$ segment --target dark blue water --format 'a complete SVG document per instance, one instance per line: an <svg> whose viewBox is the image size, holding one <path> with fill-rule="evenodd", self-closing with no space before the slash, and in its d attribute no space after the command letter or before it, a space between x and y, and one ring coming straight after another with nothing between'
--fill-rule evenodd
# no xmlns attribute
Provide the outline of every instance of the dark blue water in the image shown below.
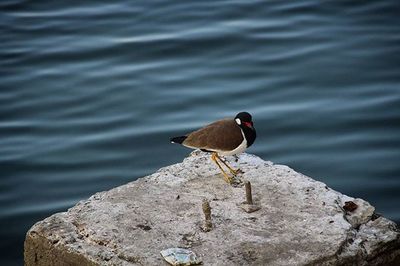
<svg viewBox="0 0 400 266"><path fill-rule="evenodd" d="M249 151L274 162L285 164L353 197L362 197L377 207L377 211L400 223L400 4L396 1L333 1L322 4L318 1L131 1L86 3L80 2L2 0L0 5L0 256L2 265L22 265L23 242L26 231L36 222L56 212L63 211L96 192L109 189L149 174L161 167L181 161L190 150L169 144L169 137L192 130L206 123L246 110L253 114L258 134L257 142Z"/></svg>

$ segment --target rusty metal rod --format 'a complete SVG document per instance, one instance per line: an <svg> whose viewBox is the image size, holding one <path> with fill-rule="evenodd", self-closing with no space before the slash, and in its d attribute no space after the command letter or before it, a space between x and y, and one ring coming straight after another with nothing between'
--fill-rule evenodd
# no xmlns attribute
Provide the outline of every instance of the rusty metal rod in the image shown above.
<svg viewBox="0 0 400 266"><path fill-rule="evenodd" d="M251 183L248 181L245 182L246 199L246 204L248 204L252 205L253 203L252 194L251 187Z"/></svg>
<svg viewBox="0 0 400 266"><path fill-rule="evenodd" d="M208 200L204 199L203 198L202 207L205 218L205 222L203 228L203 230L207 232L211 230L212 229L211 214L211 208L209 203Z"/></svg>

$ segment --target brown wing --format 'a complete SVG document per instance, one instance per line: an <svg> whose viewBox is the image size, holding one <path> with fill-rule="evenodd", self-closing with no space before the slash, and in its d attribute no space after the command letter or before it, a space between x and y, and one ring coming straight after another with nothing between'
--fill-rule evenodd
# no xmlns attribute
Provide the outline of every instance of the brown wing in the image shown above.
<svg viewBox="0 0 400 266"><path fill-rule="evenodd" d="M240 127L236 123L233 119L223 119L210 124L200 129L189 134L182 144L189 147L196 148L211 150L229 151L234 149L239 146L243 142L243 138Z"/></svg>

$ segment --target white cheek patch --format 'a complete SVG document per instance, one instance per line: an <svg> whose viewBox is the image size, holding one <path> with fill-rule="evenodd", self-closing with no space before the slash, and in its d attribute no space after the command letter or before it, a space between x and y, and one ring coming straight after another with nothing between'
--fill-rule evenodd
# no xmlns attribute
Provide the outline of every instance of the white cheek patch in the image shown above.
<svg viewBox="0 0 400 266"><path fill-rule="evenodd" d="M238 125L241 125L241 120L238 118L235 119L235 120Z"/></svg>

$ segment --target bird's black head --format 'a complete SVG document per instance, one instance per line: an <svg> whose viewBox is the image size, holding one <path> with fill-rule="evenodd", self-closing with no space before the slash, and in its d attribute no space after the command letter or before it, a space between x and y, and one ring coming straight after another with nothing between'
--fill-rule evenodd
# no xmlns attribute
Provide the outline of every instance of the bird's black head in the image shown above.
<svg viewBox="0 0 400 266"><path fill-rule="evenodd" d="M245 126L249 128L253 128L252 116L247 112L241 112L237 114L235 118L236 123L240 126Z"/></svg>
<svg viewBox="0 0 400 266"><path fill-rule="evenodd" d="M247 147L251 146L254 142L256 138L256 131L253 124L252 117L248 112L241 112L236 115L235 120L238 126L242 129L244 134L247 141Z"/></svg>

